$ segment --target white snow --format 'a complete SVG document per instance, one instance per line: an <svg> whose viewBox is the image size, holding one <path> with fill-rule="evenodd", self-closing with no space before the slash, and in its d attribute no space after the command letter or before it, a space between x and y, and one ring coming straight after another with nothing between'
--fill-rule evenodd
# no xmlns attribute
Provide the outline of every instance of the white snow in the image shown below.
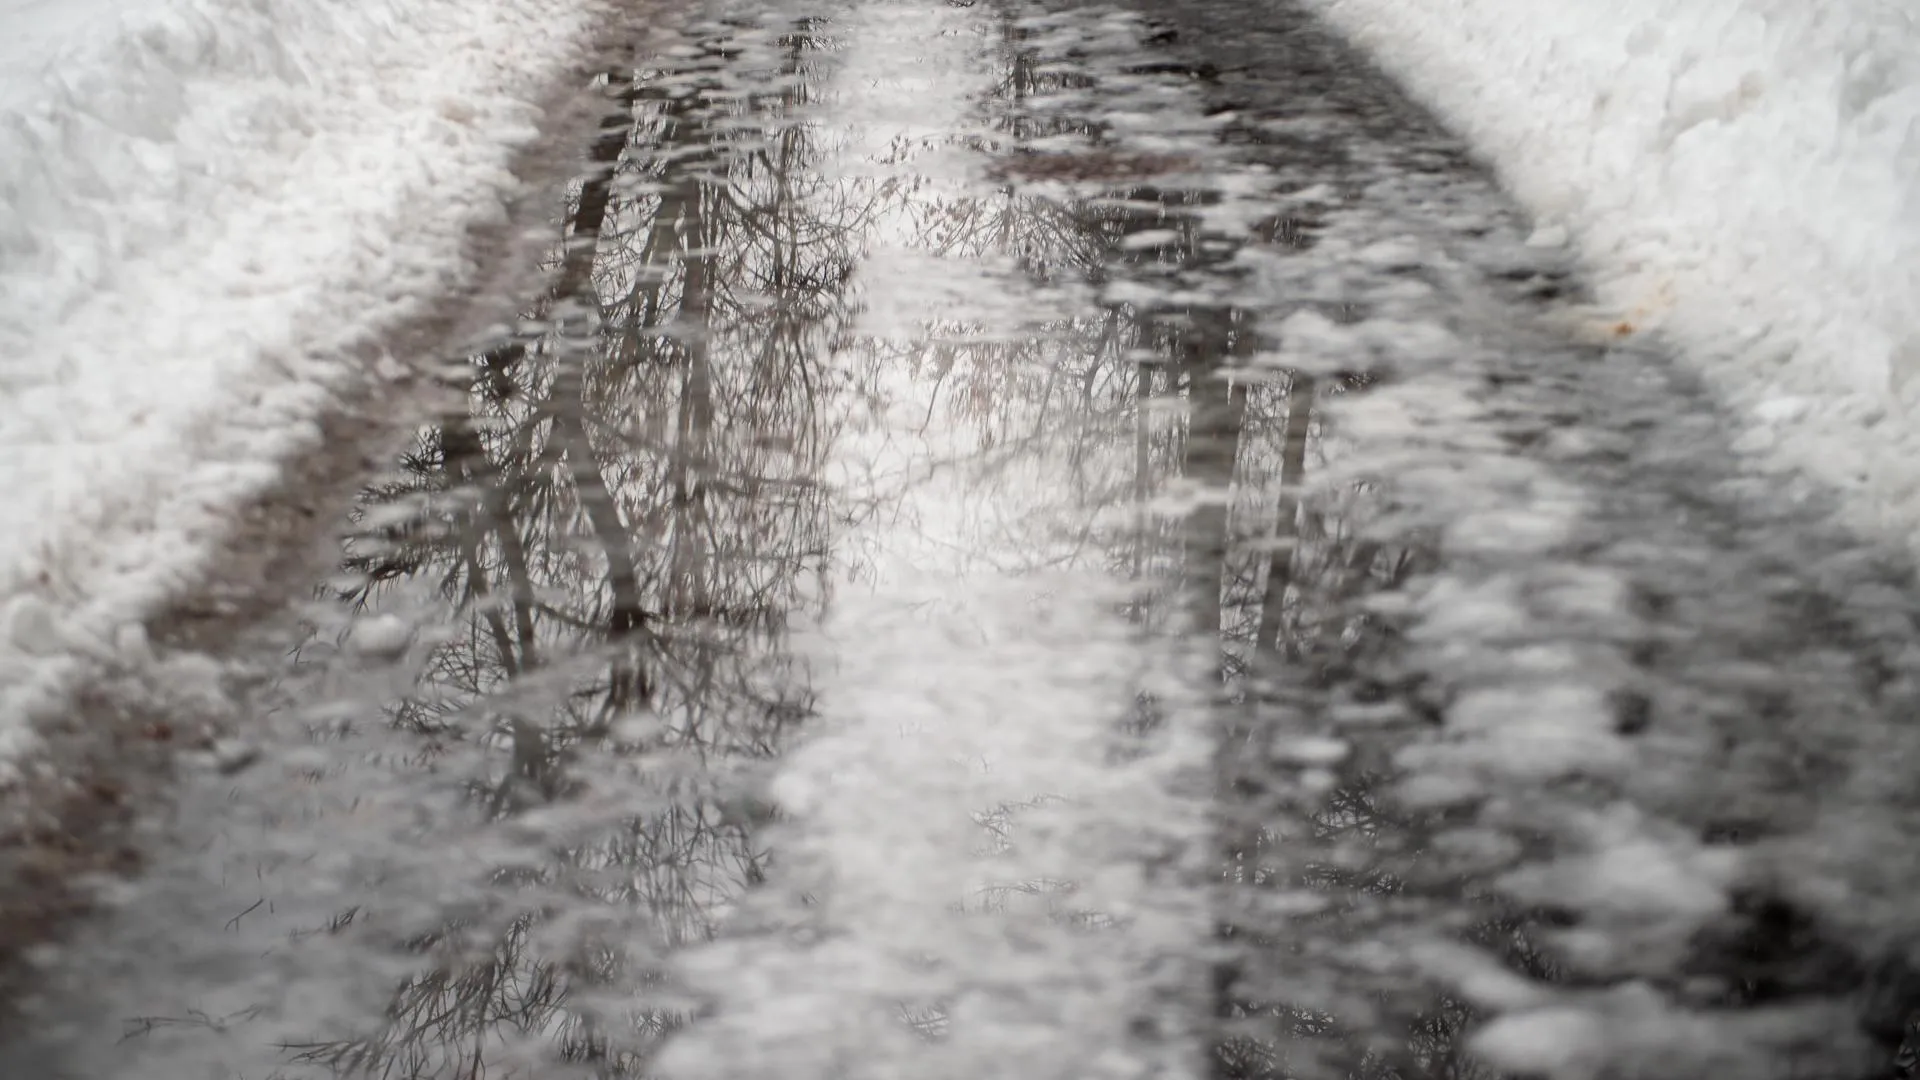
<svg viewBox="0 0 1920 1080"><path fill-rule="evenodd" d="M1753 428L1743 444L1849 492L1856 524L1907 539L1920 534L1920 382L1920 186L1920 10L1909 0L1379 0L1306 0L1477 145L1539 222L1534 243L1572 242L1595 276L1603 306L1596 323L1632 333L1662 332L1707 370Z"/></svg>
<svg viewBox="0 0 1920 1080"><path fill-rule="evenodd" d="M578 0L0 0L0 486L9 501L0 533L0 763L30 745L30 714L59 701L85 653L110 654L123 626L196 578L230 508L273 483L284 460L315 447L317 416L383 332L443 296L466 275L461 245L470 225L499 217L516 184L509 156L533 134L540 98L583 47L599 5Z"/></svg>
<svg viewBox="0 0 1920 1080"><path fill-rule="evenodd" d="M1501 1017L1476 1034L1473 1049L1494 1067L1517 1072L1568 1078L1595 1076L1606 1059L1606 1034L1602 1023L1591 1011L1575 1008L1551 1008Z"/></svg>

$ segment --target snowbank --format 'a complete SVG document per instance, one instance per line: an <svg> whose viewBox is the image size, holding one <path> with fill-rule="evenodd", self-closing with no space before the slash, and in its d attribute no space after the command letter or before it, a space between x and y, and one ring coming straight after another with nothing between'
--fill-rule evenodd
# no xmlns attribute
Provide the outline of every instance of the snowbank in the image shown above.
<svg viewBox="0 0 1920 1080"><path fill-rule="evenodd" d="M1747 445L1851 492L1859 525L1909 536L1920 530L1920 289L1920 56L1920 10L1908 0L1376 0L1305 0L1378 59L1482 150L1541 223L1543 240L1565 229L1598 279L1605 333L1665 331L1690 358L1699 359L1751 424Z"/></svg>
<svg viewBox="0 0 1920 1080"><path fill-rule="evenodd" d="M28 713L57 699L83 652L110 650L125 627L198 573L227 509L273 482L279 463L316 442L316 417L369 342L439 298L468 273L460 254L471 225L500 217L515 185L510 156L534 134L537 101L580 53L599 5L579 0L0 0L0 493L0 762L25 745Z"/></svg>

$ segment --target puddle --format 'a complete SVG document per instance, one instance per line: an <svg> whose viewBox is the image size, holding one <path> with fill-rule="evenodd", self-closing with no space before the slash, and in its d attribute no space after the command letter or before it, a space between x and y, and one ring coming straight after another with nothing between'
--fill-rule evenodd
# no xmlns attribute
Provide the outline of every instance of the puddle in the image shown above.
<svg viewBox="0 0 1920 1080"><path fill-rule="evenodd" d="M246 666L254 734L197 764L160 835L171 853L49 971L40 1036L0 1052L9 1072L61 1076L1418 1076L1469 1068L1469 1026L1643 979L1685 1010L1754 1000L1750 941L1703 942L1755 877L1715 828L1807 837L1829 811L1777 782L1778 806L1701 807L1700 784L1746 799L1751 779L1834 747L1735 748L1719 781L1712 766L1762 696L1859 703L1856 671L1761 686L1752 664L1807 653L1774 615L1880 578L1858 566L1793 578L1794 546L1823 542L1794 510L1769 548L1737 536L1756 491L1715 443L1712 415L1649 354L1576 344L1541 317L1574 287L1452 142L1294 37L1285 78L1195 56L1187 16L959 3L738 12L691 26L642 68L566 212L570 236L521 332L448 369L459 402L360 498L336 575L305 605L296 648ZM1847 1028L1826 987L1797 985L1750 1056L1818 1021ZM1614 996L1581 1018L1662 1046L1643 999ZM1647 877L1643 891L1593 889L1595 866ZM1725 583L1758 573L1774 584L1747 605ZM1847 953L1829 927L1804 939L1809 956ZM1224 60L1263 46L1255 37L1205 48ZM182 666L184 696L220 674ZM1695 627L1722 644L1677 645Z"/></svg>
<svg viewBox="0 0 1920 1080"><path fill-rule="evenodd" d="M1179 679L1142 618L1161 557L1137 541L1151 480L1138 467L1174 437L1124 314L1099 296L1110 233L1172 223L1152 192L1113 196L1114 211L1012 188L996 166L1042 138L1049 179L1113 183L1191 166L1177 154L1092 146L1084 119L1025 116L1020 102L1061 78L1021 70L1010 19L986 9L927 13L875 7L826 16L742 15L688 33L634 84L635 122L611 175L583 183L568 210L573 239L527 332L470 359L465 407L431 427L357 505L341 568L305 612L310 632L264 691L275 732L187 790L172 826L186 849L135 890L83 978L119 967L118 989L43 1041L41 1075L461 1075L572 1062L583 1076L640 1069L694 1014L706 1016L658 1067L685 1072L866 1068L953 1071L999 1062L1064 1074L1099 1042L1117 1071L1186 1052L1168 1002L1201 973L1168 946L1202 947L1209 927L1194 860L1205 831L1205 774L1205 732L1137 722L1148 682ZM124 1039L72 1050L107 1023ZM136 956L138 938L168 941L170 954Z"/></svg>

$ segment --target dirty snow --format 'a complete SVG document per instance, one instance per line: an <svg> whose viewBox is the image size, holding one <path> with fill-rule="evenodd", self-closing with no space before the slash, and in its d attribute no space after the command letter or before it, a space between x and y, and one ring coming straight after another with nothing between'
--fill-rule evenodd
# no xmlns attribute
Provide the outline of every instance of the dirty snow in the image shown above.
<svg viewBox="0 0 1920 1080"><path fill-rule="evenodd" d="M1920 10L1905 0L1570 0L1545 6L1528 0L1307 0L1477 145L1537 219L1536 244L1573 243L1595 276L1601 303L1592 327L1604 337L1662 332L1711 372L1750 424L1744 445L1847 491L1856 523L1908 540L1920 525L1920 477L1910 465L1920 454L1920 321L1920 196L1910 180L1920 163Z"/></svg>
<svg viewBox="0 0 1920 1080"><path fill-rule="evenodd" d="M467 274L461 244L469 225L503 218L511 152L534 134L538 98L565 69L591 29L595 5L568 0L167 0L163 2L3 0L0 12L0 456L0 484L10 499L0 556L0 762L28 747L31 713L59 699L85 654L111 652L122 628L195 579L229 509L274 482L279 463L316 445L315 418L384 330L421 311Z"/></svg>

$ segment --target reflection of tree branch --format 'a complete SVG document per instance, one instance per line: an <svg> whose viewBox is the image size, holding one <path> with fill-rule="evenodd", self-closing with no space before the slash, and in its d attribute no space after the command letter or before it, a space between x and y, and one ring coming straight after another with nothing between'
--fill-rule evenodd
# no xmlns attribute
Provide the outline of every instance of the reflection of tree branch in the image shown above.
<svg viewBox="0 0 1920 1080"><path fill-rule="evenodd" d="M503 669L509 678L517 677L521 673L514 653L512 640L498 604L493 601L489 582L479 557L479 539L472 529L461 539L462 561L466 568L470 594L476 608L482 612L482 617L490 629Z"/></svg>
<svg viewBox="0 0 1920 1080"><path fill-rule="evenodd" d="M1296 371L1289 386L1282 464L1281 486L1273 546L1270 553L1255 642L1256 654L1271 657L1278 653L1284 614L1285 593L1292 582L1294 561L1298 543L1300 490L1304 481L1305 463L1316 385L1314 376Z"/></svg>
<svg viewBox="0 0 1920 1080"><path fill-rule="evenodd" d="M442 426L441 439L445 464L457 470L461 486L478 492L484 525L498 536L508 575L510 603L514 614L519 649L517 660L503 624L494 626L497 642L502 651L502 662L512 674L527 670L538 663L530 610L533 591L526 550L513 516L509 493L473 426L470 414L462 413L450 417ZM471 546L470 587L478 597L491 590L478 557L479 534L471 529L462 542ZM496 625L501 618L497 606L489 604L486 617Z"/></svg>
<svg viewBox="0 0 1920 1080"><path fill-rule="evenodd" d="M645 625L648 617L640 591L638 571L629 533L619 519L618 508L581 419L585 408L583 379L578 375L579 365L573 364L557 382L557 402L553 412L553 439L563 448L581 507L607 564L606 581L613 600L606 631L611 640L622 640ZM626 673L633 703L644 703L652 694L645 671L637 666Z"/></svg>

